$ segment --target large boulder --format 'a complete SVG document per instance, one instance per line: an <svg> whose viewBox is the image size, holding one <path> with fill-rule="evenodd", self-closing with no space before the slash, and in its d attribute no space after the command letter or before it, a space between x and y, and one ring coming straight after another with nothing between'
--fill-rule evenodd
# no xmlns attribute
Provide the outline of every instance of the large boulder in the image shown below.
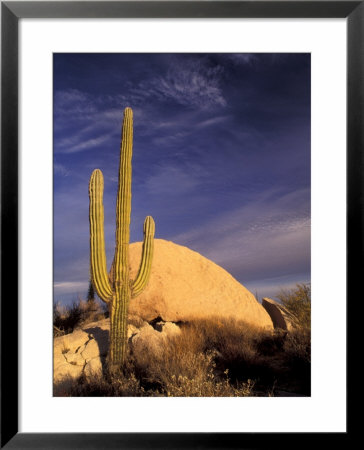
<svg viewBox="0 0 364 450"><path fill-rule="evenodd" d="M253 294L235 279L224 269L200 254L185 247L166 240L156 239L150 279L148 284L144 291L130 302L130 313L137 315L148 322L159 317L168 322L186 321L197 318L206 318L210 316L231 317L261 328L273 329L272 321L268 313L256 299ZM130 244L130 267L132 279L136 277L141 258L142 242Z"/></svg>

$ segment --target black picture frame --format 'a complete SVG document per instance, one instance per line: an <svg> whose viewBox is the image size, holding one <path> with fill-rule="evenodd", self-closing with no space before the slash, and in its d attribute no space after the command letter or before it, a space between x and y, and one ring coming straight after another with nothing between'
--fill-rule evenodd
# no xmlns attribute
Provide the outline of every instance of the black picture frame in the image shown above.
<svg viewBox="0 0 364 450"><path fill-rule="evenodd" d="M143 449L228 448L305 447L313 440L317 447L334 439L336 444L350 448L348 440L353 438L354 427L350 405L347 405L347 431L343 433L267 433L18 433L18 426L18 290L18 264L19 258L18 227L18 109L18 21L22 18L243 18L345 18L347 22L347 245L347 312L349 320L347 330L355 329L351 305L356 304L363 272L363 200L364 90L364 1L327 1L96 1L51 2L47 1L1 1L1 206L1 448L18 449ZM347 375L350 376L351 333L347 334ZM347 392L349 401L351 396L348 382Z"/></svg>

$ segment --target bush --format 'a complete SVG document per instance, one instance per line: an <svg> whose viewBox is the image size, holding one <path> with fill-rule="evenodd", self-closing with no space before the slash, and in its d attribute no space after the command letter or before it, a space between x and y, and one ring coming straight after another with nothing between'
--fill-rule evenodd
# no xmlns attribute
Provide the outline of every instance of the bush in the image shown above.
<svg viewBox="0 0 364 450"><path fill-rule="evenodd" d="M60 336L65 334L72 333L74 329L84 324L100 320L106 317L105 311L99 303L94 300L85 301L80 298L77 302L75 301L70 305L66 306L62 306L58 303L54 303L53 314L53 321L54 337Z"/></svg>
<svg viewBox="0 0 364 450"><path fill-rule="evenodd" d="M158 389L161 394L168 396L207 397L214 396L243 396L252 395L253 383L249 380L233 382L228 378L228 370L219 368L217 362L221 349L232 349L228 345L234 335L234 327L232 332L227 325L230 321L220 321L213 318L209 319L192 321L181 325L181 334L169 337L158 354L152 356L147 352L142 355L138 354L136 360L136 367L139 372L139 377L146 381L146 386Z"/></svg>
<svg viewBox="0 0 364 450"><path fill-rule="evenodd" d="M296 325L307 330L311 330L311 288L310 284L297 284L295 288L290 290L281 290L276 296L281 302L284 307L295 317L296 321Z"/></svg>

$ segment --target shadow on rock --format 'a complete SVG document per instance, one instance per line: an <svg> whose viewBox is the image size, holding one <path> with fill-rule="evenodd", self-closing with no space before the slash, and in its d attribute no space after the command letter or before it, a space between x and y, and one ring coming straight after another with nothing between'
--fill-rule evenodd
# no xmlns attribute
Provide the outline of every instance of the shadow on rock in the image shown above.
<svg viewBox="0 0 364 450"><path fill-rule="evenodd" d="M90 327L84 329L90 336L94 338L99 348L100 359L102 366L102 373L104 377L107 373L107 366L106 357L108 352L109 340L109 330L106 330L99 327Z"/></svg>

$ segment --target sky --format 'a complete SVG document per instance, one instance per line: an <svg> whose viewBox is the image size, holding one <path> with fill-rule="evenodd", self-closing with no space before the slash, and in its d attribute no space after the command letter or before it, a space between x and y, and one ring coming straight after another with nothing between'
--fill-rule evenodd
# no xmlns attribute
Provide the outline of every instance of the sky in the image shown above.
<svg viewBox="0 0 364 450"><path fill-rule="evenodd" d="M156 224L156 238L169 240L192 249L220 265L260 299L265 296L276 298L278 292L310 280L310 54L301 53L269 54L141 54L97 54L55 53L53 63L54 85L53 113L54 164L54 301L66 304L86 296L89 282L89 257L88 182L93 169L99 168L104 176L105 242L108 268L112 261L115 243L115 212L122 118L124 107L132 107L134 116L134 135L132 181L131 242L143 240L143 224L145 216L152 215Z"/></svg>

